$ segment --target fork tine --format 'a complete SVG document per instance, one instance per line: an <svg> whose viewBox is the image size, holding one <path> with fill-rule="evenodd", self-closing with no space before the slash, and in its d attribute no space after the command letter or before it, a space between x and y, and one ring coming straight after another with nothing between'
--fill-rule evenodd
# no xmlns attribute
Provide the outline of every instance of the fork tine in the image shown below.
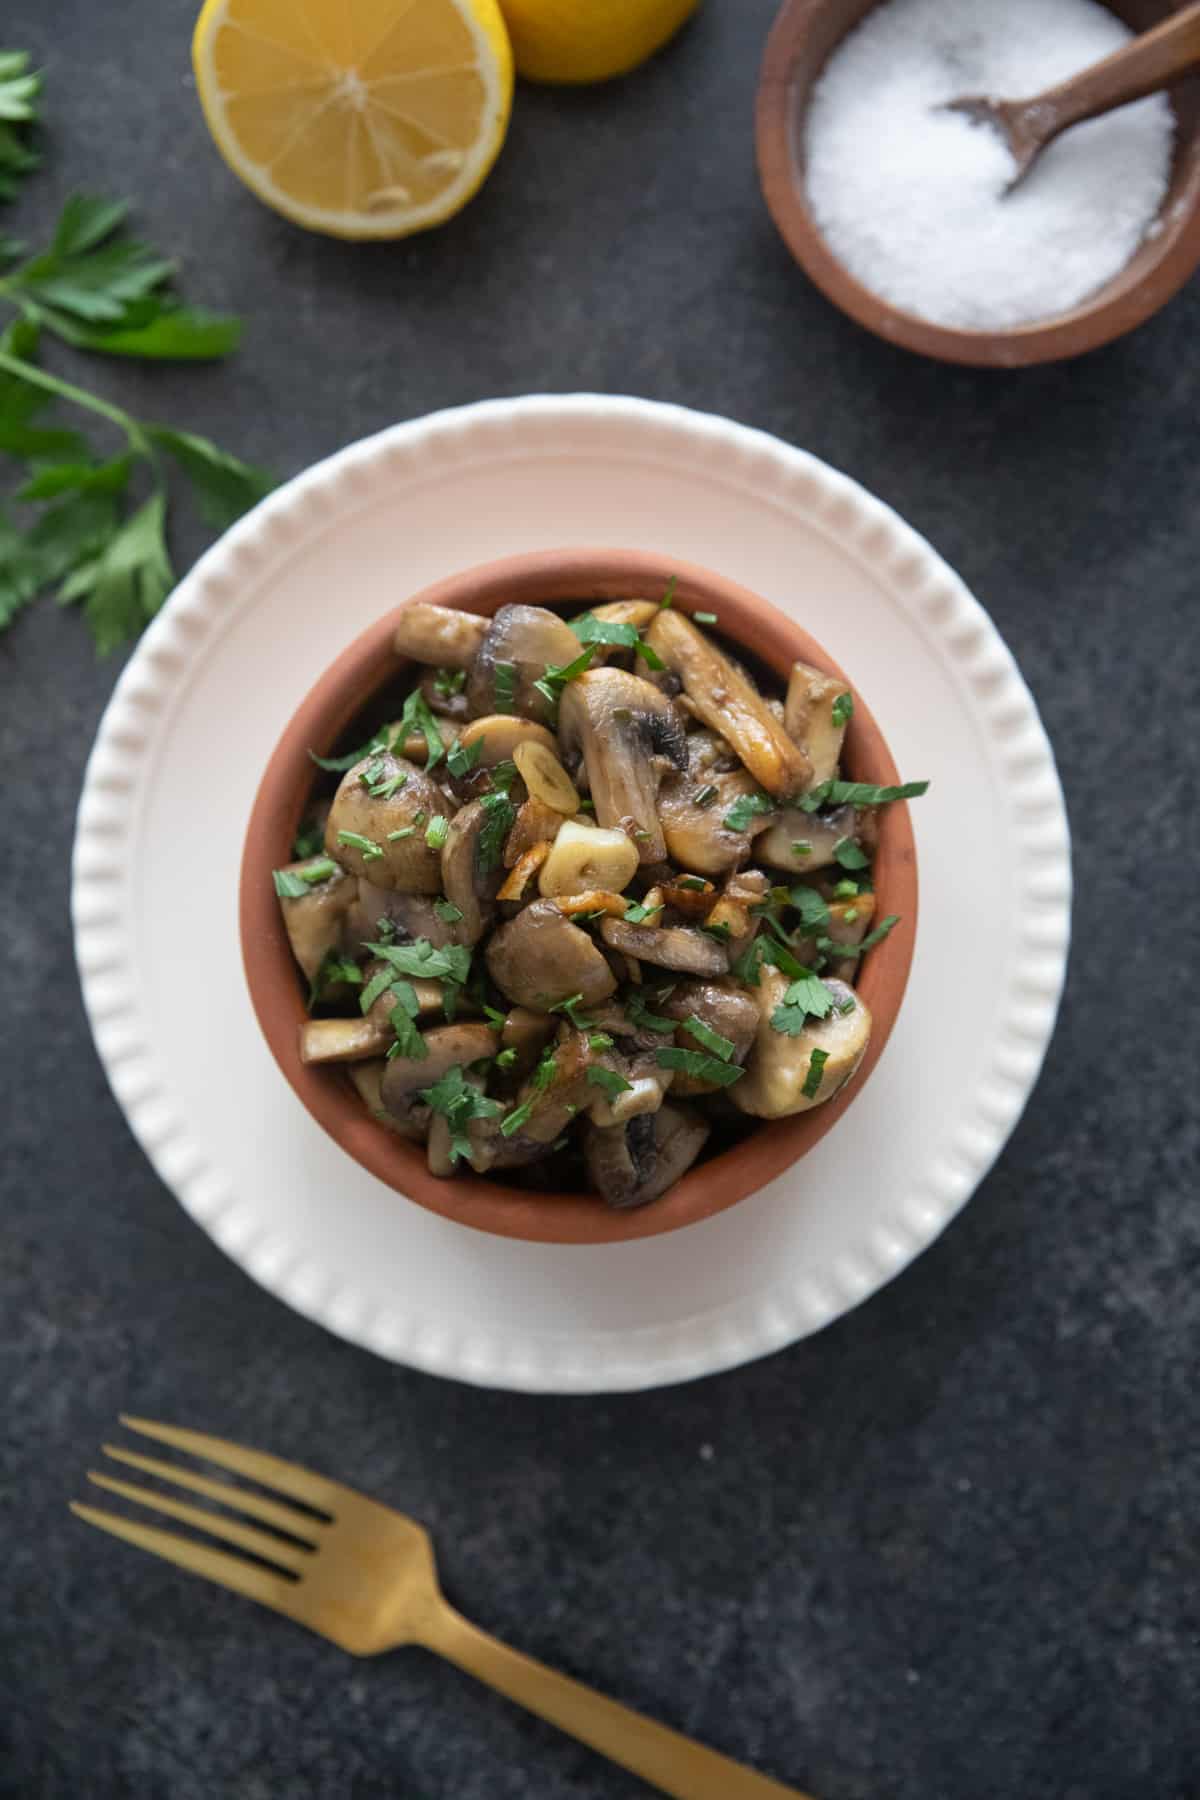
<svg viewBox="0 0 1200 1800"><path fill-rule="evenodd" d="M102 1448L107 1457L218 1501L231 1508L261 1520L306 1541L313 1542L323 1527L311 1514L265 1498L232 1484L198 1475L181 1465L142 1455L106 1443Z"/></svg>
<svg viewBox="0 0 1200 1800"><path fill-rule="evenodd" d="M94 1471L88 1471L88 1479L101 1488L116 1493L149 1509L161 1512L290 1570L301 1571L313 1553L206 1509L191 1505Z"/></svg>
<svg viewBox="0 0 1200 1800"><path fill-rule="evenodd" d="M226 1588L242 1594L276 1611L291 1615L294 1584L238 1557L194 1543L171 1532L129 1521L114 1514L72 1501L69 1506L74 1514L95 1527Z"/></svg>
<svg viewBox="0 0 1200 1800"><path fill-rule="evenodd" d="M343 1486L301 1466L220 1438L122 1414L119 1421L129 1429L244 1475L291 1498L332 1513L340 1497L349 1492Z"/></svg>

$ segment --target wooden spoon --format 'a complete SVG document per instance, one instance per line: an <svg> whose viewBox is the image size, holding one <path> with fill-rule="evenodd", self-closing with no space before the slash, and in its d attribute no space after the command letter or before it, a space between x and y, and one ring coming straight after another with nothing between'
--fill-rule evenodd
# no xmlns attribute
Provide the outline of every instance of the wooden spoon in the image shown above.
<svg viewBox="0 0 1200 1800"><path fill-rule="evenodd" d="M948 103L946 109L963 113L974 122L989 125L1002 134L1017 167L1007 191L1011 192L1028 174L1042 151L1066 129L1167 87L1200 68L1200 3L1189 5L1111 55L1056 86L1025 100L1008 100L966 95Z"/></svg>

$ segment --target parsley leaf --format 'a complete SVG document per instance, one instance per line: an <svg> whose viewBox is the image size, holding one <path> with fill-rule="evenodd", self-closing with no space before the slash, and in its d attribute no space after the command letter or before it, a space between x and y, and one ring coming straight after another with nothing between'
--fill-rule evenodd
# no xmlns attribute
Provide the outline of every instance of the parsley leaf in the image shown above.
<svg viewBox="0 0 1200 1800"><path fill-rule="evenodd" d="M400 1057L412 1060L425 1060L428 1054L428 1046L415 1022L419 1012L419 1004L415 991L410 982L401 980L393 983L391 990L396 1002L389 1015L389 1021L395 1033L395 1041L388 1051L389 1060Z"/></svg>
<svg viewBox="0 0 1200 1800"><path fill-rule="evenodd" d="M921 796L928 790L931 783L927 780L889 786L838 780L831 780L820 784L794 802L801 810L811 813L826 805L834 806L846 804L863 805L879 805Z"/></svg>
<svg viewBox="0 0 1200 1800"><path fill-rule="evenodd" d="M42 85L42 75L29 72L29 55L22 51L0 52L0 200L11 200L18 191L19 179L36 167L40 159L28 146L18 128L30 125L37 120L37 101Z"/></svg>
<svg viewBox="0 0 1200 1800"><path fill-rule="evenodd" d="M578 1030L587 1030L592 1022L585 1017L579 1015L578 1009L583 1003L582 993L576 993L553 1004L547 1010L552 1013L560 1012L566 1015L573 1027Z"/></svg>
<svg viewBox="0 0 1200 1800"><path fill-rule="evenodd" d="M273 489L274 481L269 475L221 450L208 439L196 434L156 426L148 428L148 437L168 452L190 482L201 517L218 529L225 529L253 507Z"/></svg>
<svg viewBox="0 0 1200 1800"><path fill-rule="evenodd" d="M460 922L464 917L462 910L455 904L447 899L439 898L433 904L435 913L446 923L453 924Z"/></svg>
<svg viewBox="0 0 1200 1800"><path fill-rule="evenodd" d="M676 1021L653 1013L649 1008L639 992L632 991L625 1000L624 1007L627 1016L638 1030L646 1030L659 1033L673 1033L676 1027Z"/></svg>
<svg viewBox="0 0 1200 1800"><path fill-rule="evenodd" d="M464 746L460 739L456 739L447 753L447 762L450 773L457 778L467 774L478 764L484 748L484 740L481 735L472 744Z"/></svg>
<svg viewBox="0 0 1200 1800"><path fill-rule="evenodd" d="M824 1018L834 1009L835 996L812 970L794 980L785 991L782 1002L771 1014L771 1026L779 1033L792 1037L799 1036L806 1029L809 1018Z"/></svg>
<svg viewBox="0 0 1200 1800"><path fill-rule="evenodd" d="M506 793L497 791L481 796L481 804L488 816L478 838L477 857L479 870L485 873L498 867L502 860L505 842L516 817L516 810Z"/></svg>
<svg viewBox="0 0 1200 1800"><path fill-rule="evenodd" d="M624 921L636 924L643 924L663 911L664 903L661 902L654 906L649 906L641 902L634 902L628 907L623 915Z"/></svg>
<svg viewBox="0 0 1200 1800"><path fill-rule="evenodd" d="M889 915L857 945L835 943L827 937L818 938L818 947L828 956L837 960L860 957L885 938L899 921L899 915Z"/></svg>
<svg viewBox="0 0 1200 1800"><path fill-rule="evenodd" d="M732 1060L736 1047L734 1043L710 1027L695 1014L691 1014L683 1023L682 1028L721 1060L727 1062Z"/></svg>
<svg viewBox="0 0 1200 1800"><path fill-rule="evenodd" d="M746 1071L739 1065L696 1051L671 1046L655 1050L655 1059L660 1066L679 1071L723 1087L733 1085Z"/></svg>
<svg viewBox="0 0 1200 1800"><path fill-rule="evenodd" d="M870 860L852 837L843 837L834 846L833 854L840 866L848 870L862 869L868 866Z"/></svg>
<svg viewBox="0 0 1200 1800"><path fill-rule="evenodd" d="M775 804L768 796L761 792L752 792L738 797L722 822L726 829L737 832L745 831L755 817L769 814L775 810Z"/></svg>
<svg viewBox="0 0 1200 1800"><path fill-rule="evenodd" d="M497 714L511 714L514 706L517 671L516 664L510 661L497 661L494 665L493 677L494 709Z"/></svg>
<svg viewBox="0 0 1200 1800"><path fill-rule="evenodd" d="M841 727L848 723L854 712L854 704L853 695L848 691L840 694L834 699L831 716L834 727Z"/></svg>
<svg viewBox="0 0 1200 1800"><path fill-rule="evenodd" d="M421 690L417 687L410 694L404 704L393 738L393 754L402 754L404 741L410 733L417 732L424 735L427 749L426 772L432 771L445 754L445 749L436 720Z"/></svg>
<svg viewBox="0 0 1200 1800"><path fill-rule="evenodd" d="M440 667L435 670L434 681L435 690L439 697L448 700L460 694L465 687L466 673L465 669L451 669Z"/></svg>
<svg viewBox="0 0 1200 1800"><path fill-rule="evenodd" d="M424 979L448 979L461 986L467 981L470 972L471 950L465 946L447 945L436 949L428 939L418 938L408 944L398 945L375 943L364 946L372 955L381 959L402 975Z"/></svg>
<svg viewBox="0 0 1200 1800"><path fill-rule="evenodd" d="M307 1004L310 1011L325 995L329 988L341 983L357 986L362 984L362 973L355 963L332 950L327 952L310 984Z"/></svg>
<svg viewBox="0 0 1200 1800"><path fill-rule="evenodd" d="M807 934L823 930L828 926L830 919L828 904L817 890L798 884L790 890L790 902L800 914L800 929Z"/></svg>
<svg viewBox="0 0 1200 1800"><path fill-rule="evenodd" d="M430 1089L420 1090L421 1096L433 1110L446 1118L450 1127L451 1138L449 1152L450 1161L454 1165L461 1158L470 1158L471 1146L465 1130L472 1119L493 1117L503 1111L501 1103L489 1098L466 1080L462 1066L454 1065Z"/></svg>
<svg viewBox="0 0 1200 1800"><path fill-rule="evenodd" d="M619 1073L599 1065L590 1065L585 1073L587 1083L598 1088L610 1099L614 1098L624 1092L632 1090L633 1084Z"/></svg>

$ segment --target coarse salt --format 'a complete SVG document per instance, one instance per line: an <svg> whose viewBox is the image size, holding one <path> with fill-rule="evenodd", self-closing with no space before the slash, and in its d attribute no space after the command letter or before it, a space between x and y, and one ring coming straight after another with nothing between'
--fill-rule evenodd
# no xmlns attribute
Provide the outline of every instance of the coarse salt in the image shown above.
<svg viewBox="0 0 1200 1800"><path fill-rule="evenodd" d="M1169 183L1174 118L1165 95L1155 95L1072 129L1047 148L1021 186L1007 194L1015 164L998 131L941 109L949 99L974 94L1021 99L1052 86L1119 48L1132 35L1115 16L1091 0L886 0L836 49L812 94L805 131L807 192L814 217L834 254L863 285L902 310L946 326L977 330L998 329L1060 315L1087 298L1122 269L1153 229Z"/></svg>

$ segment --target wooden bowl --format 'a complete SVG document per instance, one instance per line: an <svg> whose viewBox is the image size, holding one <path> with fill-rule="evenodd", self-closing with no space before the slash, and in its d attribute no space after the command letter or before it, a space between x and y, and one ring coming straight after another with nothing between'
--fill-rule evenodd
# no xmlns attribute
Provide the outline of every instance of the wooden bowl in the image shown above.
<svg viewBox="0 0 1200 1800"><path fill-rule="evenodd" d="M842 1094L805 1114L760 1126L733 1148L698 1164L664 1197L638 1210L614 1211L593 1194L532 1192L478 1174L444 1181L429 1174L423 1147L406 1142L371 1117L343 1070L302 1064L297 1048L306 999L274 893L271 870L292 860L291 844L317 777L308 750L328 754L359 713L398 678L406 663L391 648L398 608L360 635L315 684L292 718L267 765L248 825L240 878L240 931L246 978L259 1023L280 1068L311 1115L352 1157L394 1190L447 1219L498 1235L545 1242L600 1244L651 1236L700 1221L736 1203L788 1169L834 1126L861 1092L891 1033L908 977L917 923L917 875L908 807L898 803L883 810L874 877L880 915L899 914L901 923L866 958L860 988L873 1016L873 1034L862 1067ZM721 631L785 680L793 662L800 658L848 680L842 671L803 629L754 594L702 568L650 553L601 549L568 549L506 558L457 574L412 598L486 615L511 602L572 604L661 595L674 577L679 608L717 612ZM849 778L894 785L900 778L878 727L857 690L855 712L846 734L844 764Z"/></svg>
<svg viewBox="0 0 1200 1800"><path fill-rule="evenodd" d="M1171 184L1160 214L1158 235L1146 240L1127 266L1086 301L1054 318L996 331L963 330L941 326L890 305L857 281L834 256L809 210L804 171L804 123L809 97L832 51L880 0L785 0L768 40L757 97L756 128L760 178L769 209L785 241L812 281L844 312L886 340L940 360L983 366L1014 367L1074 357L1115 339L1149 318L1181 288L1200 262L1200 79L1182 83L1170 93L1177 123ZM1168 0L1109 0L1111 10L1136 32L1142 33L1178 9Z"/></svg>

